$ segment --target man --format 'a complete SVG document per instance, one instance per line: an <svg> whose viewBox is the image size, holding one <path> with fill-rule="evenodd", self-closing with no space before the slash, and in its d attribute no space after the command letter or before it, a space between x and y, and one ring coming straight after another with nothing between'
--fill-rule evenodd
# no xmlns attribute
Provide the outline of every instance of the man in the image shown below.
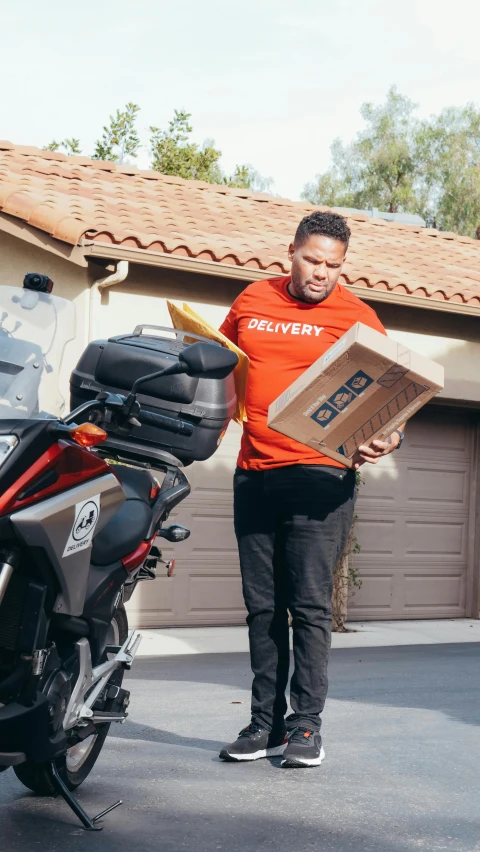
<svg viewBox="0 0 480 852"><path fill-rule="evenodd" d="M304 445L267 428L268 405L357 321L386 333L374 311L338 283L351 233L344 218L334 213L315 212L301 220L289 252L291 275L257 282L247 287L234 303L220 330L251 358L246 401L247 414L234 483L234 523L238 543L244 596L248 617L251 666L254 673L250 724L240 732L238 740L222 749L220 757L226 760L250 760L283 754L282 767L319 766L324 756L319 726L327 692L327 666L331 637L332 571L345 546L354 515L355 472ZM397 431L386 442L374 441L370 446L360 447L355 468L366 462L374 463L397 448L404 436ZM294 666L290 687L291 714L285 721L289 658L288 610L292 615Z"/></svg>

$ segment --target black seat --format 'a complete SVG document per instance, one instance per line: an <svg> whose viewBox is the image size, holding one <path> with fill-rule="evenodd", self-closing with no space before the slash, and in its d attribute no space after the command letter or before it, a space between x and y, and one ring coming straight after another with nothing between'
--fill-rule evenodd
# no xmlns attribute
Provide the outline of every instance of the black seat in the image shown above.
<svg viewBox="0 0 480 852"><path fill-rule="evenodd" d="M152 513L150 505L150 497L152 482L152 477L148 471L121 466L116 466L115 470L126 493L127 499L120 509L94 539L92 553L92 564L100 566L107 565L117 561L134 551L139 544L145 539L152 519Z"/></svg>
<svg viewBox="0 0 480 852"><path fill-rule="evenodd" d="M116 474L120 480L126 493L127 499L139 499L150 505L153 480L152 476L148 470L143 470L123 465L115 465L114 468Z"/></svg>

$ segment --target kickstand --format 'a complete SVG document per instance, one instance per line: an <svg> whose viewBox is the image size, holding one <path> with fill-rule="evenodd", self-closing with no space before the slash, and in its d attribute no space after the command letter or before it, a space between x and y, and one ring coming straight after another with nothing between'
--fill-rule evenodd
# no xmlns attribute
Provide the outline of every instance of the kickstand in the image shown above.
<svg viewBox="0 0 480 852"><path fill-rule="evenodd" d="M51 761L50 766L50 774L51 780L56 790L62 797L82 823L85 829L89 831L100 831L103 827L95 824L107 814L122 804L120 800L91 819L86 813L67 786L61 777L56 766L55 761Z"/></svg>

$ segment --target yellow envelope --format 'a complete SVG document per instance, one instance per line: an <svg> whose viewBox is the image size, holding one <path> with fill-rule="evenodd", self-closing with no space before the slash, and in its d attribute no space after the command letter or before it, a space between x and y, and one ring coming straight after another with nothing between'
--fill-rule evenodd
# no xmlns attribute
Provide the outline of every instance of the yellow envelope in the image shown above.
<svg viewBox="0 0 480 852"><path fill-rule="evenodd" d="M219 331L212 326L195 312L188 304L184 303L182 308L174 304L167 299L167 303L173 327L186 332L191 332L216 341L238 354L239 360L234 372L235 387L237 400L237 406L233 419L240 424L247 419L245 408L246 387L249 364L248 356Z"/></svg>

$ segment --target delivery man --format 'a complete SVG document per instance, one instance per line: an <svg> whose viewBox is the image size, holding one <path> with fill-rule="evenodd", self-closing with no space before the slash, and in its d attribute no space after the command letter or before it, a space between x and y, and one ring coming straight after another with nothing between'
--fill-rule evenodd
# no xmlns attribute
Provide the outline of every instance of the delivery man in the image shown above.
<svg viewBox="0 0 480 852"><path fill-rule="evenodd" d="M291 275L252 283L238 296L220 329L226 337L241 348L251 360L245 401L247 414L234 481L234 524L238 544L244 597L248 615L250 654L253 673L251 720L236 741L222 749L220 758L239 762L283 754L282 767L319 766L324 756L319 727L327 693L327 667L331 638L332 572L345 546L353 518L355 495L355 471L267 427L268 406L357 321L386 333L374 311L339 283L351 232L344 218L334 213L317 211L301 220L289 252ZM360 447L354 468L366 462L374 463L399 447L404 435L400 429L385 441L376 440L369 446ZM294 666L290 687L291 714L285 719L287 707L285 695L289 672L289 641L288 610L292 615Z"/></svg>

